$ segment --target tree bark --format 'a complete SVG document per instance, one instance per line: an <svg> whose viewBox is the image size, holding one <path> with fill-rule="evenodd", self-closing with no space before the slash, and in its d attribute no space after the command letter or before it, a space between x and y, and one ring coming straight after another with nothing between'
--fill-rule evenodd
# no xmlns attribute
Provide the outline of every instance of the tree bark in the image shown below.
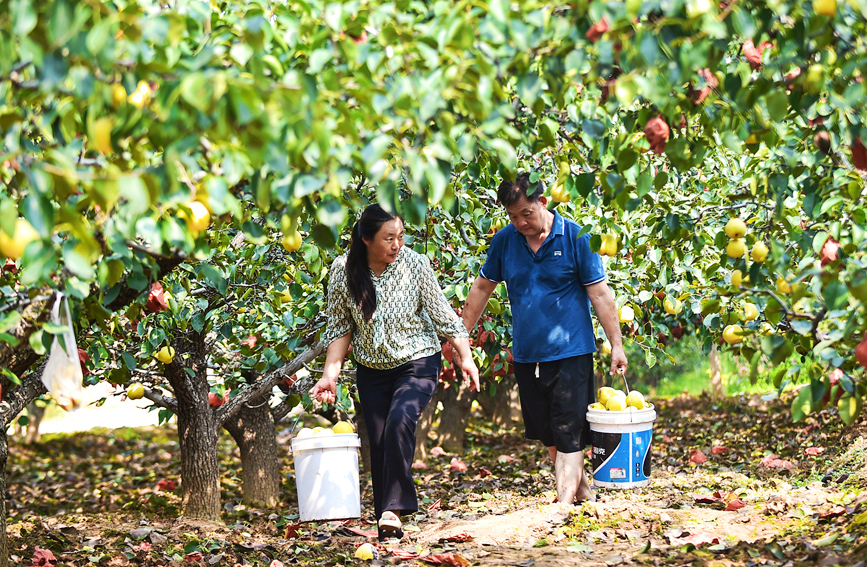
<svg viewBox="0 0 867 567"><path fill-rule="evenodd" d="M221 507L218 460L217 455L217 424L214 411L210 408L208 401L209 388L205 360L205 336L195 333L189 338L172 342L177 354L173 362L165 366L165 373L177 400L178 429L181 458L182 505L184 517L219 521ZM189 352L190 357L181 364L181 355Z"/></svg>
<svg viewBox="0 0 867 567"><path fill-rule="evenodd" d="M244 503L256 507L274 508L279 505L280 463L275 457L278 450L275 425L268 403L268 398L264 397L249 404L225 422L224 427L235 441L240 450L243 499Z"/></svg>
<svg viewBox="0 0 867 567"><path fill-rule="evenodd" d="M8 458L8 441L5 427L0 428L0 567L7 567L8 563L8 546L6 526L6 518L7 514L6 503L6 469Z"/></svg>
<svg viewBox="0 0 867 567"><path fill-rule="evenodd" d="M440 445L446 452L462 454L467 425L469 420L473 397L473 393L469 392L468 388L464 387L462 381L449 382L449 387L444 389L442 396L443 409L440 415L440 422L437 430Z"/></svg>
<svg viewBox="0 0 867 567"><path fill-rule="evenodd" d="M365 473L370 473L371 469L371 460L369 438L361 404L356 400L355 406L356 412L355 419L357 432L361 445L360 449L362 469Z"/></svg>
<svg viewBox="0 0 867 567"><path fill-rule="evenodd" d="M721 367L719 353L717 345L713 344L709 357L711 376L712 395L716 398L723 398L725 395L723 388L721 376Z"/></svg>
<svg viewBox="0 0 867 567"><path fill-rule="evenodd" d="M514 374L502 376L496 384L496 392L492 396L489 392L481 392L477 397L486 419L496 426L508 428L521 419L519 399L517 389L517 384Z"/></svg>
<svg viewBox="0 0 867 567"><path fill-rule="evenodd" d="M39 428L45 412L45 407L38 405L34 402L32 402L27 406L28 414L28 421L23 441L26 446L38 442L39 438Z"/></svg>
<svg viewBox="0 0 867 567"><path fill-rule="evenodd" d="M427 460L429 452L427 448L427 442L437 410L438 404L442 397L444 382L439 382L436 390L430 401L423 411L416 428L416 444L414 456L414 461L419 461L423 462Z"/></svg>

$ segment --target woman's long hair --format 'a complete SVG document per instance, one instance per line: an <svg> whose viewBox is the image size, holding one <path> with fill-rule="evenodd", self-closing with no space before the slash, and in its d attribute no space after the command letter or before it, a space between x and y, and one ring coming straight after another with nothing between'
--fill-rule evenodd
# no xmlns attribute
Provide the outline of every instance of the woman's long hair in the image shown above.
<svg viewBox="0 0 867 567"><path fill-rule="evenodd" d="M377 306L375 289L369 271L367 246L363 239L373 240L384 223L393 220L398 217L387 212L379 204L372 204L367 207L353 228L350 247L346 262L347 282L350 293L355 303L362 312L365 320L369 322Z"/></svg>

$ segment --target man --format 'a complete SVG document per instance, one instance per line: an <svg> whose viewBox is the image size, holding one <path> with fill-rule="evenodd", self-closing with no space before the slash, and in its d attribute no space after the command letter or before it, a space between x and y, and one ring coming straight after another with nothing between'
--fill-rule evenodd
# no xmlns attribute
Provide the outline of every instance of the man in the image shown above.
<svg viewBox="0 0 867 567"><path fill-rule="evenodd" d="M545 444L554 463L558 500L566 504L591 497L591 489L584 473L584 447L589 444L590 429L586 419L587 406L594 401L593 355L596 350L590 308L591 303L611 345L611 374L624 374L628 363L623 350L618 314L599 255L590 251L588 233L579 237L581 226L546 208L547 200L543 197L541 183L529 191L529 174L523 173L513 182L504 179L498 190L498 199L508 213L511 224L495 234L480 276L476 278L463 308L462 317L467 330L472 332L498 282L506 282L513 318L513 356L527 438L540 440Z"/></svg>

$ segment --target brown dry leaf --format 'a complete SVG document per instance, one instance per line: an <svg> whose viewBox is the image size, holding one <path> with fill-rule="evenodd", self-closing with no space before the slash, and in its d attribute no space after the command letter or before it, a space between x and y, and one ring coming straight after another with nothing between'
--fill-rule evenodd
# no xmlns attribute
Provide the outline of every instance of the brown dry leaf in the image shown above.
<svg viewBox="0 0 867 567"><path fill-rule="evenodd" d="M706 456L701 450L693 449L690 454L689 461L692 463L699 464L699 465L704 463L708 460Z"/></svg>
<svg viewBox="0 0 867 567"><path fill-rule="evenodd" d="M454 552L449 552L447 553L431 555L420 559L421 561L434 564L449 565L459 567L467 567L471 564L466 558L459 554Z"/></svg>

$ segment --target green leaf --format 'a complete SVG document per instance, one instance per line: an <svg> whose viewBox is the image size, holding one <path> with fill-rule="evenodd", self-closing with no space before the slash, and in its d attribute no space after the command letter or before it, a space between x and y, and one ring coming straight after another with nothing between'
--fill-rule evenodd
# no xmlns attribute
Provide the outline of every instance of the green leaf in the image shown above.
<svg viewBox="0 0 867 567"><path fill-rule="evenodd" d="M657 358L655 354L650 350L645 350L645 361L648 368L652 368L657 363Z"/></svg>
<svg viewBox="0 0 867 567"><path fill-rule="evenodd" d="M30 346L34 352L38 355L44 355L46 351L46 347L43 343L43 334L42 330L39 330L30 335L29 340Z"/></svg>
<svg viewBox="0 0 867 567"><path fill-rule="evenodd" d="M17 325L21 318L21 314L17 311L13 310L8 312L0 317L0 333L5 333Z"/></svg>
<svg viewBox="0 0 867 567"><path fill-rule="evenodd" d="M810 386L806 386L801 388L793 400L791 407L792 418L794 422L799 422L812 412L812 395Z"/></svg>
<svg viewBox="0 0 867 567"><path fill-rule="evenodd" d="M38 17L31 0L13 0L10 6L10 10L7 15L11 15L13 19L14 31L15 35L21 37L26 36L35 28L38 21Z"/></svg>
<svg viewBox="0 0 867 567"><path fill-rule="evenodd" d="M339 200L329 197L322 201L316 209L316 216L320 223L329 226L336 226L341 225L346 221L347 215L346 209Z"/></svg>
<svg viewBox="0 0 867 567"><path fill-rule="evenodd" d="M846 425L852 425L857 418L861 410L863 401L859 395L857 394L849 396L845 396L840 399L837 404L838 411L841 418Z"/></svg>
<svg viewBox="0 0 867 567"><path fill-rule="evenodd" d="M766 95L765 100L770 118L776 122L783 122L788 114L789 104L788 98L784 90L776 90Z"/></svg>

